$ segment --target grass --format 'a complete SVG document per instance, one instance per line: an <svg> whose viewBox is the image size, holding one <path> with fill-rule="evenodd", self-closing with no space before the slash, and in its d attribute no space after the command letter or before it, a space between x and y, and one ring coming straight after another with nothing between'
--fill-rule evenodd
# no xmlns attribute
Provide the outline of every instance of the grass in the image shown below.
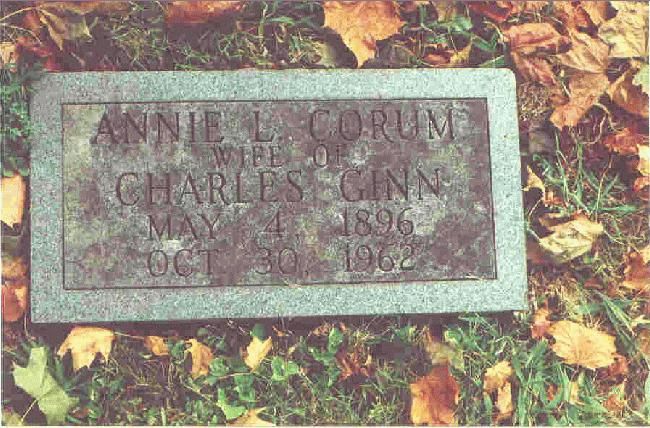
<svg viewBox="0 0 650 428"><path fill-rule="evenodd" d="M74 373L69 356L60 358L53 355L69 329L58 326L34 326L27 321L3 327L3 421L13 415L32 425L45 422L34 401L15 385L11 376L12 364L25 365L32 347L45 346L50 350L48 369L70 395L80 398L80 405L66 418L69 424L197 425L223 424L246 409L265 407L262 418L280 425L347 424L409 425L410 384L428 372L444 351L427 348L426 339L432 332L453 351L452 372L461 388L457 416L460 425L491 425L497 404L483 390L483 375L498 361L508 360L513 366L513 418L500 423L525 425L650 425L650 388L647 355L640 351L639 332L648 331L647 299L616 287L623 280L624 255L647 244L648 226L644 204L630 195L631 178L623 166L627 159L597 152L600 137L585 126L568 133L541 129L552 143L549 151L537 151L522 159L564 203L547 207L530 191L526 195L529 236L538 238L548 232L537 221L545 213L569 215L583 212L606 229L593 251L562 266L529 264L530 311L501 316L469 314L447 317L406 316L332 319L287 319L255 323L251 321L225 321L209 323L106 325L119 333L109 360ZM143 70L185 70L306 67L354 67L355 60L336 35L323 28L322 6L315 2L250 2L237 18L220 25L209 24L180 29L166 28L161 4L133 2L128 11L88 21L94 39L73 44L76 57L65 63L72 69ZM482 18L465 13L440 23L431 5L420 5L404 16L408 23L399 35L378 43L378 57L365 67L424 67L426 55L441 46L459 51L470 45L470 66L494 67L507 65L508 57L497 28ZM565 364L552 352L551 341L531 339L532 312L543 305L552 309L553 320L572 320L607 331L616 337L617 350L627 358L629 375L609 376L605 370L594 371ZM27 103L29 82L38 76L35 68L20 67L17 73L2 70L3 135L3 175L11 171L29 175L27 138L31 131ZM536 124L545 121L550 111L547 93L537 85L519 85L520 122ZM215 356L207 376L192 379L185 339L194 337L210 347ZM274 350L252 374L240 355L253 336L273 336ZM145 349L139 337L145 334L166 336L171 355L158 358ZM343 379L337 354L351 356L361 368L368 361L369 370ZM605 108L595 110L590 119L607 132L614 132L621 114L612 109L613 123L603 123ZM538 14L515 18L534 22L553 12L549 7ZM611 394L621 396L621 411L611 410ZM10 38L22 34L20 29L12 29L2 35ZM577 398L569 393L572 384L580 386ZM3 236L3 256L9 251Z"/></svg>

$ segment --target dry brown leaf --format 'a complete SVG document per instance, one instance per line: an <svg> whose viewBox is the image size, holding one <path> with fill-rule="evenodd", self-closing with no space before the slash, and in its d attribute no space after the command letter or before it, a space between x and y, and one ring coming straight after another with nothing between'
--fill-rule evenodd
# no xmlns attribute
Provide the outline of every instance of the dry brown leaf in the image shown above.
<svg viewBox="0 0 650 428"><path fill-rule="evenodd" d="M508 361L501 361L492 367L487 369L483 381L483 390L488 393L491 393L504 386L513 373L512 367Z"/></svg>
<svg viewBox="0 0 650 428"><path fill-rule="evenodd" d="M258 367L267 355L272 349L272 338L270 337L263 341L258 338L254 336L249 344L246 349L244 360L245 364L253 371Z"/></svg>
<svg viewBox="0 0 650 428"><path fill-rule="evenodd" d="M85 15L91 13L101 13L127 11L130 7L129 1L85 1L49 1L41 2L38 7L42 9L56 10L62 12L69 12L81 15Z"/></svg>
<svg viewBox="0 0 650 428"><path fill-rule="evenodd" d="M641 292L646 292L650 291L650 245L649 245L638 252L631 252L625 256L625 278L621 286Z"/></svg>
<svg viewBox="0 0 650 428"><path fill-rule="evenodd" d="M635 85L633 82L637 69L632 67L620 76L609 88L607 92L613 102L628 112L648 119L648 94L644 93L640 85Z"/></svg>
<svg viewBox="0 0 650 428"><path fill-rule="evenodd" d="M2 302L2 319L6 322L14 322L21 318L27 308L28 302L28 291L27 280L17 281L2 285L1 296Z"/></svg>
<svg viewBox="0 0 650 428"><path fill-rule="evenodd" d="M209 373L209 366L214 358L213 354L210 348L194 339L190 339L186 342L191 346L185 352L190 354L192 359L191 376L195 378Z"/></svg>
<svg viewBox="0 0 650 428"><path fill-rule="evenodd" d="M165 19L168 24L188 24L192 25L205 23L217 19L226 17L238 12L242 9L245 3L244 1L234 1L224 0L220 1L206 0L176 0L168 4L165 10Z"/></svg>
<svg viewBox="0 0 650 428"><path fill-rule="evenodd" d="M561 1L555 1L553 4L554 15L560 19L568 29L583 29L594 30L606 20L607 14L607 1L583 1L579 2Z"/></svg>
<svg viewBox="0 0 650 428"><path fill-rule="evenodd" d="M641 2L621 1L619 2L611 2L612 7L618 10L615 17L608 21L602 24L598 31L598 36L611 46L610 56L617 58L621 58L644 57L648 56L648 2Z"/></svg>
<svg viewBox="0 0 650 428"><path fill-rule="evenodd" d="M276 425L272 423L261 419L258 415L266 409L263 406L262 408L250 409L243 415L236 419L231 423L227 425L234 426L254 426L261 427L272 426Z"/></svg>
<svg viewBox="0 0 650 428"><path fill-rule="evenodd" d="M645 329L640 331L636 337L636 341L637 347L643 356L650 359L650 329Z"/></svg>
<svg viewBox="0 0 650 428"><path fill-rule="evenodd" d="M145 336L144 341L144 346L154 355L158 356L162 356L169 355L169 350L163 338L158 336Z"/></svg>
<svg viewBox="0 0 650 428"><path fill-rule="evenodd" d="M531 327L531 338L538 340L544 337L547 333L551 325L551 323L548 318L550 314L549 310L546 308L539 308L533 316L533 319Z"/></svg>
<svg viewBox="0 0 650 428"><path fill-rule="evenodd" d="M571 42L571 49L562 54L556 55L556 58L565 66L577 71L592 73L605 73L609 63L609 47L599 39L593 38L587 34L572 29L569 33Z"/></svg>
<svg viewBox="0 0 650 428"><path fill-rule="evenodd" d="M73 368L76 371L83 367L90 367L98 352L107 361L112 348L112 343L115 338L115 334L110 330L98 327L74 327L59 348L57 354L58 356L63 357L69 350L72 354Z"/></svg>
<svg viewBox="0 0 650 428"><path fill-rule="evenodd" d="M368 354L363 362L360 352L355 349L350 355L342 348L335 356L337 365L340 369L339 381L344 381L355 376L368 377L372 376L374 372L374 368L372 365L372 356Z"/></svg>
<svg viewBox="0 0 650 428"><path fill-rule="evenodd" d="M595 240L605 231L601 224L590 221L587 217L582 214L577 214L570 221L549 227L547 228L554 233L540 239L539 244L552 258L560 263L569 261L590 251Z"/></svg>
<svg viewBox="0 0 650 428"><path fill-rule="evenodd" d="M608 397L604 403L604 407L611 412L619 414L623 411L627 402L625 396L625 380L621 384L617 385L612 388Z"/></svg>
<svg viewBox="0 0 650 428"><path fill-rule="evenodd" d="M494 418L497 423L510 418L514 410L512 402L512 389L511 382L507 381L501 386L497 389L497 393L496 408L498 412Z"/></svg>
<svg viewBox="0 0 650 428"><path fill-rule="evenodd" d="M405 23L401 18L396 4L392 1L381 0L369 2L365 1L346 2L338 1L324 1L323 6L325 19L324 26L330 28L340 35L344 43L353 53L357 60L357 66L361 67L367 60L375 56L376 48L376 41L385 39L397 33Z"/></svg>
<svg viewBox="0 0 650 428"><path fill-rule="evenodd" d="M415 383L410 384L410 388L412 401L410 411L411 421L416 425L424 424L431 425L450 425L456 423L454 414L459 397L459 386L451 374L447 365L435 366L428 375L418 379Z"/></svg>
<svg viewBox="0 0 650 428"><path fill-rule="evenodd" d="M555 341L551 349L568 364L579 365L591 369L606 367L613 363L616 352L615 337L592 328L588 328L574 322L563 320L553 324L549 330L549 334L553 336Z"/></svg>
<svg viewBox="0 0 650 428"><path fill-rule="evenodd" d="M627 359L624 355L616 354L614 357L615 361L611 365L607 367L606 374L607 378L615 378L621 376L626 376L629 371L629 367Z"/></svg>
<svg viewBox="0 0 650 428"><path fill-rule="evenodd" d="M504 40L509 44L512 51L528 55L542 51L549 52L557 52L561 47L565 46L569 43L569 39L557 32L551 24L547 23L527 23L519 25L514 25L503 31Z"/></svg>
<svg viewBox="0 0 650 428"><path fill-rule="evenodd" d="M482 1L480 2L471 2L465 3L468 9L485 16L498 23L503 23L514 11L514 6L512 1Z"/></svg>
<svg viewBox="0 0 650 428"><path fill-rule="evenodd" d="M22 176L16 174L11 177L4 177L0 182L0 199L1 211L0 220L11 227L21 223L23 217L26 189L25 182Z"/></svg>
<svg viewBox="0 0 650 428"><path fill-rule="evenodd" d="M623 155L634 155L638 153L637 146L648 146L648 135L641 134L634 128L627 127L617 133L608 135L603 141L603 145L611 151Z"/></svg>
<svg viewBox="0 0 650 428"><path fill-rule="evenodd" d="M534 56L522 55L516 52L512 52L511 57L516 68L520 75L526 80L540 83L545 86L552 87L556 85L557 81L550 64L546 59Z"/></svg>
<svg viewBox="0 0 650 428"><path fill-rule="evenodd" d="M583 73L579 72L574 74L570 79L569 86L570 96L569 100L566 104L556 107L549 120L558 128L569 127L576 126L584 115L605 92L609 85L609 80L605 74L590 73Z"/></svg>
<svg viewBox="0 0 650 428"><path fill-rule="evenodd" d="M607 19L607 15L608 1L581 1L580 6L587 14L594 25L598 27L604 23Z"/></svg>

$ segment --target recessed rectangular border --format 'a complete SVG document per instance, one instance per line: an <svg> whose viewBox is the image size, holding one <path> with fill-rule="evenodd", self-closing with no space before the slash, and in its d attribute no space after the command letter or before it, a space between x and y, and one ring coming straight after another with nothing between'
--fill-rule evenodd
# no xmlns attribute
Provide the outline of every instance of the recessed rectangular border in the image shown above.
<svg viewBox="0 0 650 428"><path fill-rule="evenodd" d="M77 322L183 320L221 318L249 318L348 315L441 313L522 310L527 308L527 284L515 83L514 75L507 69L421 69L417 70L322 70L175 72L96 72L47 74L36 84L30 112L35 126L32 141L31 208L32 251L31 256L31 317L33 322ZM380 100L396 99L486 98L488 108L491 176L497 279L348 285L328 284L296 286L273 286L170 289L123 289L63 290L62 179L61 104L202 101L343 100L347 99Z"/></svg>
<svg viewBox="0 0 650 428"><path fill-rule="evenodd" d="M126 290L149 289L157 290L168 289L217 288L223 288L223 285L187 285L149 286L118 286L95 288L74 288L66 287L65 278L65 242L64 238L66 229L65 216L61 218L62 226L62 273L62 291L107 290ZM361 285L371 283L381 284L388 283L429 283L443 281L434 279L421 279L408 281L374 280L336 282L335 285ZM446 99L418 98L402 99L398 98L383 98L382 101L443 101ZM63 102L61 106L61 117L64 117L63 106L77 106L86 105L91 106L111 104L109 103L71 103ZM61 162L61 171L60 193L65 187L65 170L64 153L62 153ZM281 285L275 284L258 283L256 284L249 284L233 285L233 287L258 287L262 286L277 287ZM494 208L490 214L490 223L494 239L495 230ZM304 286L332 285L327 280L305 284ZM490 189L490 206L495 207L492 191L492 185L491 180L487 184L487 188ZM480 100L484 102L487 110L487 98L454 98L454 100ZM450 278L443 280L449 282L468 281L464 278ZM490 156L489 130L486 130L486 135L488 147L488 156ZM498 274L495 261L495 275L485 280L493 280L497 278ZM151 104L163 104L170 103L169 101L150 101ZM277 103L288 103L296 100L278 99ZM194 103L207 103L212 101L196 100L190 100ZM251 100L229 100L226 102L251 102ZM123 102L122 105L140 104L136 102ZM61 140L63 144L64 134L63 129L61 129ZM183 103L188 101L173 101L172 104ZM336 101L357 101L348 99L340 99ZM323 101L311 99L299 101ZM66 203L64 195L61 204ZM487 160L491 169L491 159ZM252 102L259 102L262 100L252 100ZM496 246L493 238L492 246ZM487 120L489 125L489 116Z"/></svg>

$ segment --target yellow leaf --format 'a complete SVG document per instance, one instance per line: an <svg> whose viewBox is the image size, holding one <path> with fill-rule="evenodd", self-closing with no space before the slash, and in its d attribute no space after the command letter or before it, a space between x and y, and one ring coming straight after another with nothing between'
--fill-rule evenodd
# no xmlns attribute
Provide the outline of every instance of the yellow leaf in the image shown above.
<svg viewBox="0 0 650 428"><path fill-rule="evenodd" d="M243 415L238 418L228 425L235 426L262 426L260 427L269 426L275 426L275 424L264 420L258 417L259 414L265 410L265 408L258 408L254 409L250 409Z"/></svg>
<svg viewBox="0 0 650 428"><path fill-rule="evenodd" d="M484 378L483 388L485 392L490 393L504 386L513 373L512 367L508 361L501 361L492 367L487 369Z"/></svg>
<svg viewBox="0 0 650 428"><path fill-rule="evenodd" d="M447 365L435 366L428 375L418 379L415 383L410 384L410 388L412 401L410 411L411 421L416 425L422 424L435 425L449 425L457 423L454 415L459 396L459 388L457 383L450 373Z"/></svg>
<svg viewBox="0 0 650 428"><path fill-rule="evenodd" d="M24 209L25 196L26 188L24 180L21 175L15 174L14 176L2 178L0 185L1 189L0 196L1 212L0 220L8 225L12 227L16 224L20 224L22 220Z"/></svg>
<svg viewBox="0 0 650 428"><path fill-rule="evenodd" d="M153 354L157 356L162 356L169 355L169 351L167 346L163 338L158 336L146 336L144 340L144 346Z"/></svg>
<svg viewBox="0 0 650 428"><path fill-rule="evenodd" d="M263 341L254 336L250 343L246 349L246 354L244 358L245 364L253 371L258 367L272 348L272 341L271 337L270 337Z"/></svg>
<svg viewBox="0 0 650 428"><path fill-rule="evenodd" d="M608 366L615 361L614 356L616 352L615 341L615 337L592 328L588 328L574 322L565 320L554 323L549 330L550 335L554 336L555 342L552 347L553 351L568 364L579 365L590 369L594 369Z"/></svg>
<svg viewBox="0 0 650 428"><path fill-rule="evenodd" d="M498 412L494 420L497 422L507 419L511 417L514 410L512 402L512 389L511 382L507 381L501 386L497 390L497 395L496 408Z"/></svg>
<svg viewBox="0 0 650 428"><path fill-rule="evenodd" d="M209 366L214 357L212 352L209 347L199 342L195 339L190 339L186 342L190 344L190 348L186 350L186 353L190 353L192 360L191 374L194 379L202 375L207 375L209 371Z"/></svg>
<svg viewBox="0 0 650 428"><path fill-rule="evenodd" d="M50 36L59 49L63 51L65 40L74 40L82 38L86 38L90 39L91 35L83 16L73 15L75 16L60 16L47 10L40 8L38 12L39 19L46 27Z"/></svg>
<svg viewBox="0 0 650 428"><path fill-rule="evenodd" d="M74 372L83 367L90 367L98 352L107 361L112 348L112 343L115 337L114 333L110 330L98 327L74 327L59 348L57 355L63 357L69 350L72 354L73 366Z"/></svg>
<svg viewBox="0 0 650 428"><path fill-rule="evenodd" d="M616 16L610 20L602 24L598 31L598 36L611 46L610 56L617 58L648 57L648 2L617 1L610 4L618 11Z"/></svg>
<svg viewBox="0 0 650 428"><path fill-rule="evenodd" d="M527 184L523 189L525 192L534 189L539 189L542 193L542 199L546 200L546 191L545 186L543 182L539 176L535 174L531 167L527 165L527 170L528 174L527 179Z"/></svg>
<svg viewBox="0 0 650 428"><path fill-rule="evenodd" d="M323 5L325 21L324 26L330 28L339 34L345 44L354 54L357 59L357 64L360 68L367 60L375 56L376 46L376 41L385 39L397 33L404 24L394 1L382 0L380 1L354 1L350 2L336 1L325 1Z"/></svg>
<svg viewBox="0 0 650 428"><path fill-rule="evenodd" d="M554 233L550 235L540 239L539 243L541 247L553 257L557 261L561 263L569 261L590 251L594 242L604 231L603 226L598 223L590 221L586 216L579 214L573 219L561 224L547 227Z"/></svg>
<svg viewBox="0 0 650 428"><path fill-rule="evenodd" d="M650 146L646 145L637 145L638 150L639 162L637 166L637 170L643 175L646 176L650 175Z"/></svg>

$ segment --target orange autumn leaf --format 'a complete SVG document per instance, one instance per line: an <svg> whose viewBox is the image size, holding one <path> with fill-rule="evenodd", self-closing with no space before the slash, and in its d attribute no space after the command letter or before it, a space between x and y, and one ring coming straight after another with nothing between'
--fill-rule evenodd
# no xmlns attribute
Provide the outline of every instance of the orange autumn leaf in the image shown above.
<svg viewBox="0 0 650 428"><path fill-rule="evenodd" d="M600 368L609 366L615 361L614 357L616 353L615 337L592 328L586 327L574 322L565 320L554 323L549 330L549 334L553 336L555 342L552 346L552 350L567 364L577 365L592 369Z"/></svg>
<svg viewBox="0 0 650 428"><path fill-rule="evenodd" d="M569 39L561 34L549 23L527 23L519 25L514 25L503 31L503 35L505 40L509 45L512 51L527 55L542 51L551 52L556 52L562 47L569 43Z"/></svg>
<svg viewBox="0 0 650 428"><path fill-rule="evenodd" d="M567 103L556 107L549 120L559 129L576 126L584 115L605 92L609 85L609 81L607 77L604 73L590 73L580 72L575 74L570 78L569 85L569 99Z"/></svg>
<svg viewBox="0 0 650 428"><path fill-rule="evenodd" d="M0 220L11 227L22 222L26 192L26 187L25 182L22 176L15 174L14 176L2 178L0 182Z"/></svg>
<svg viewBox="0 0 650 428"><path fill-rule="evenodd" d="M2 285L2 293L1 297L2 301L2 319L6 322L14 322L21 318L27 308L28 302L28 291L27 280L22 281L17 281Z"/></svg>
<svg viewBox="0 0 650 428"><path fill-rule="evenodd" d="M327 1L323 2L324 18L324 26L330 28L340 35L345 44L353 53L357 60L357 66L361 67L367 60L376 56L376 41L386 39L398 32L405 22L401 19L397 5L392 1L383 0L379 1L354 1L350 2L336 1Z"/></svg>
<svg viewBox="0 0 650 428"><path fill-rule="evenodd" d="M368 377L372 376L374 369L372 362L372 357L369 353L365 358L365 360L362 358L359 351L355 349L352 353L348 354L345 349L341 349L335 356L337 365L340 370L339 381L344 381L350 378L358 376L363 377Z"/></svg>
<svg viewBox="0 0 650 428"><path fill-rule="evenodd" d="M638 146L648 146L648 135L646 134L640 133L634 128L627 127L622 130L614 134L609 134L603 141L603 145L611 151L623 155L633 155L638 153Z"/></svg>
<svg viewBox="0 0 650 428"><path fill-rule="evenodd" d="M192 378L196 378L203 375L207 375L209 371L209 366L214 358L213 354L209 347L199 342L195 339L190 339L186 342L191 346L185 352L190 354L192 359L191 374Z"/></svg>
<svg viewBox="0 0 650 428"><path fill-rule="evenodd" d="M450 425L456 423L454 414L459 397L459 386L451 374L447 365L441 365L433 368L428 375L418 379L415 383L410 384L410 388L412 401L410 412L411 421L417 425L421 424L434 425Z"/></svg>
<svg viewBox="0 0 650 428"><path fill-rule="evenodd" d="M115 334L110 330L98 327L74 327L59 348L57 355L63 357L69 350L72 354L73 368L76 371L83 367L90 367L98 352L107 361L112 348L112 343L115 338Z"/></svg>
<svg viewBox="0 0 650 428"><path fill-rule="evenodd" d="M639 68L632 67L620 76L609 88L607 92L613 102L628 112L645 118L649 118L648 111L648 103L649 101L648 94L644 93L641 86L634 83L634 79Z"/></svg>
<svg viewBox="0 0 650 428"><path fill-rule="evenodd" d="M638 252L631 252L625 256L625 277L622 286L633 290L642 292L646 292L650 291L650 244Z"/></svg>
<svg viewBox="0 0 650 428"><path fill-rule="evenodd" d="M144 346L154 355L158 356L162 356L169 355L169 350L163 338L158 336L146 336L144 340Z"/></svg>
<svg viewBox="0 0 650 428"><path fill-rule="evenodd" d="M201 24L239 12L243 7L245 2L241 1L219 0L221 1L205 0L177 0L167 4L165 11L165 16L167 24Z"/></svg>

